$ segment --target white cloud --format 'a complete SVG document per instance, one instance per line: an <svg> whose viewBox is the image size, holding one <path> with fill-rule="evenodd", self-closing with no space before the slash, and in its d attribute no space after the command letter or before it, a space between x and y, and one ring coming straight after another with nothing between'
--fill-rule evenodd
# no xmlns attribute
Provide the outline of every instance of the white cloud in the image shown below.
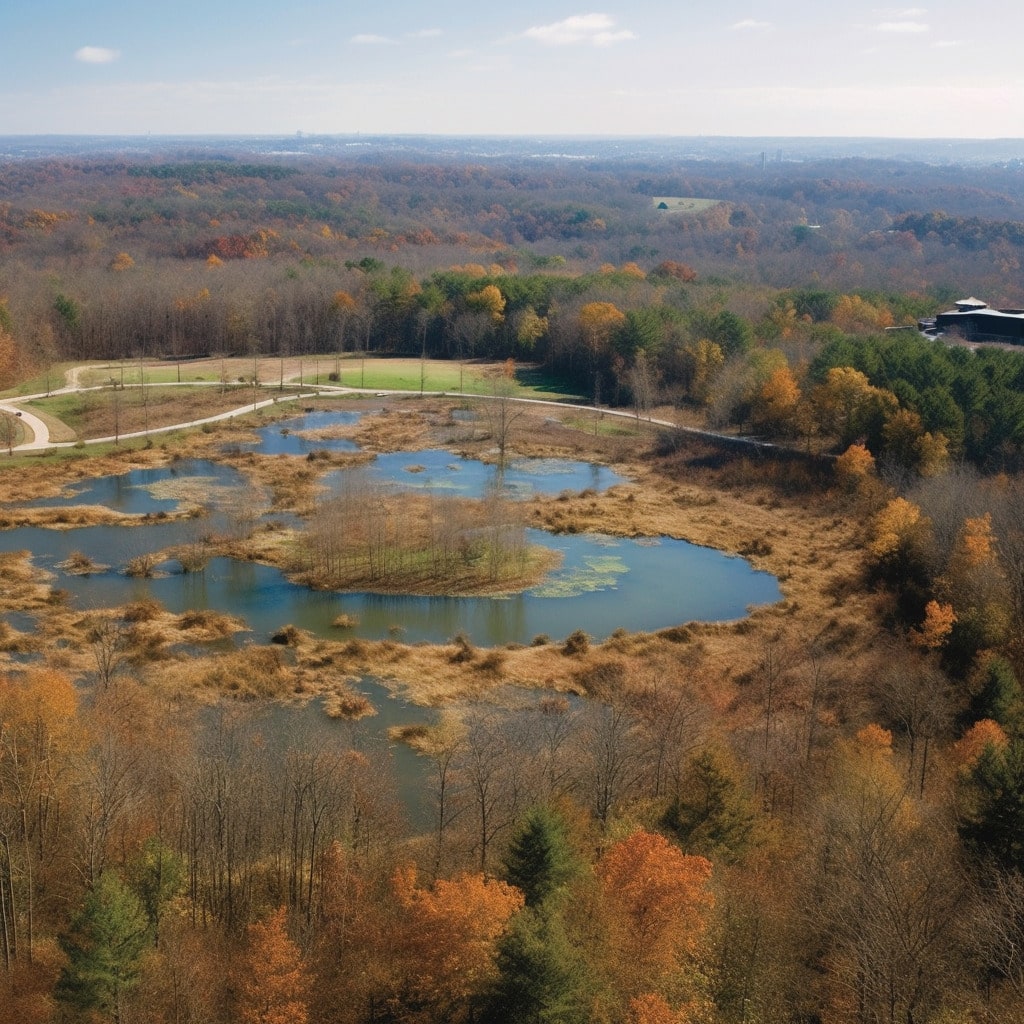
<svg viewBox="0 0 1024 1024"><path fill-rule="evenodd" d="M754 19L748 18L735 23L731 26L733 30L760 30L769 29L773 27L770 22L758 21Z"/></svg>
<svg viewBox="0 0 1024 1024"><path fill-rule="evenodd" d="M75 51L74 58L81 62L93 64L103 64L110 63L118 59L120 55L120 51L108 48L91 46L84 46Z"/></svg>
<svg viewBox="0 0 1024 1024"><path fill-rule="evenodd" d="M607 46L619 42L635 39L635 33L626 29L615 29L615 20L606 14L593 13L573 16L552 24L531 27L522 34L544 45L555 46L584 44L582 45Z"/></svg>
<svg viewBox="0 0 1024 1024"><path fill-rule="evenodd" d="M962 45L962 41L958 40L942 40L936 41L933 45L935 48L944 49L956 48Z"/></svg>
<svg viewBox="0 0 1024 1024"><path fill-rule="evenodd" d="M434 38L442 35L442 30L438 28L430 28L406 33L407 36L411 38Z"/></svg>
<svg viewBox="0 0 1024 1024"><path fill-rule="evenodd" d="M929 25L921 22L913 21L887 21L879 23L875 26L875 30L883 33L902 34L927 33L930 29Z"/></svg>
<svg viewBox="0 0 1024 1024"><path fill-rule="evenodd" d="M358 45L394 45L394 40L388 37L375 34L358 34L350 38L352 43Z"/></svg>

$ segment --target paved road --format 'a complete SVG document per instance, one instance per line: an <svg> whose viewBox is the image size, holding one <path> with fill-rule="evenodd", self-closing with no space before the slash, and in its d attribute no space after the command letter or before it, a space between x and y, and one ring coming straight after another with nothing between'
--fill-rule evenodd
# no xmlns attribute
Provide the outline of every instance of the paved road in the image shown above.
<svg viewBox="0 0 1024 1024"><path fill-rule="evenodd" d="M49 429L45 422L29 411L20 409L13 401L0 401L0 412L19 417L22 423L33 435L31 440L14 447L14 451L38 450L45 449L52 446L49 438Z"/></svg>
<svg viewBox="0 0 1024 1024"><path fill-rule="evenodd" d="M13 452L21 452L73 447L80 442L56 442L50 440L49 428L43 420L26 409L19 408L22 403L58 394L76 391L103 390L103 387L88 388L71 386L36 395L27 395L0 401L0 411L19 417L24 425L29 428L34 436L31 440L13 447ZM122 433L117 436L91 438L81 443L89 445L107 443L194 427L232 418L286 401L294 401L316 397L317 391L287 396L277 396L254 403L250 402L233 410L207 417L171 425L155 427L148 430ZM182 382L181 387L210 386L220 386L218 382ZM174 383L161 386L179 386ZM140 386L130 384L128 388Z"/></svg>

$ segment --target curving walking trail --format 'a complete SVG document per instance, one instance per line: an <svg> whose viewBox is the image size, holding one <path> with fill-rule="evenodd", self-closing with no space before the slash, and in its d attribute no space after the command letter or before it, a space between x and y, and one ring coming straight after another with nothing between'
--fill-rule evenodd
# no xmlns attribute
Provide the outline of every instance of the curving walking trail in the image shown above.
<svg viewBox="0 0 1024 1024"><path fill-rule="evenodd" d="M132 432L80 441L51 441L49 426L31 411L21 408L22 403L67 393L103 390L106 386L84 386L80 384L80 373L85 367L72 367L66 373L64 387L44 393L20 396L0 400L0 412L16 417L32 433L32 438L10 448L3 444L0 455L114 442L196 427L241 416L266 407L325 395L370 394L383 397L400 396L444 397L457 395L463 398L486 401L503 401L565 409L565 403L541 399L462 394L458 392L387 390L349 387L340 385L315 385L313 390L287 396L276 396L204 418ZM773 443L750 437L745 438L678 424L668 420L648 416L640 417L640 421L650 426L669 429L714 441L762 449L777 448ZM637 419L635 412L584 405L572 405L574 409L598 415L631 420ZM179 384L165 383L161 385L187 387L220 386L218 381L190 381ZM136 388L143 385L131 384L127 388Z"/></svg>

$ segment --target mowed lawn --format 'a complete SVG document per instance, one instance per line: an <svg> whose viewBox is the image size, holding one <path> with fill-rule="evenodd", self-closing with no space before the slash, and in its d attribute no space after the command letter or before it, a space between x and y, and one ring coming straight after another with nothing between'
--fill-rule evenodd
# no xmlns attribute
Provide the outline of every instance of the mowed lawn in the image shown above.
<svg viewBox="0 0 1024 1024"><path fill-rule="evenodd" d="M340 363L340 382L331 382L327 375L335 370L333 360L322 358L318 377L310 359L304 361L302 384L321 384L338 383L347 387L387 391L395 390L458 393L486 395L504 387L506 381L504 364L497 362L459 362L436 360L422 361L416 358L345 357ZM536 367L523 365L514 369L512 396L524 398L539 398L554 401L576 399L580 397L558 380L545 374Z"/></svg>

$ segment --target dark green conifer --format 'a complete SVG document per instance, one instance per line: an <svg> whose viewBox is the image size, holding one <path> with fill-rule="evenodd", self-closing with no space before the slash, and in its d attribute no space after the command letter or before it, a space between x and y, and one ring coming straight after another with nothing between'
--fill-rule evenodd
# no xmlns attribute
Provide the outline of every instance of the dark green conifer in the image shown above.
<svg viewBox="0 0 1024 1024"><path fill-rule="evenodd" d="M93 1013L116 1022L120 1020L122 996L137 983L142 954L150 939L149 923L140 901L115 874L109 872L102 875L90 890L68 933L60 938L60 944L68 959L55 988L55 998L76 1010Z"/></svg>
<svg viewBox="0 0 1024 1024"><path fill-rule="evenodd" d="M505 858L505 880L519 888L523 893L527 907L538 907L560 892L568 882L580 872L579 860L571 847L565 820L558 813L544 806L536 806L529 811Z"/></svg>

